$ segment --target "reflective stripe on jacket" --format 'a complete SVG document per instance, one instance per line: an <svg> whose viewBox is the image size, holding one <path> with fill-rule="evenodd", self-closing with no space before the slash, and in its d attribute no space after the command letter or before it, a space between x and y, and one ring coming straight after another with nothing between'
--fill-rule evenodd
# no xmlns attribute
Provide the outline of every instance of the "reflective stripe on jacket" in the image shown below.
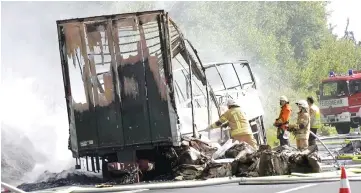
<svg viewBox="0 0 361 193"><path fill-rule="evenodd" d="M319 108L315 105L313 104L310 108L310 112L311 124L311 128L317 128L315 129L321 128L322 124L321 123L321 116Z"/></svg>
<svg viewBox="0 0 361 193"><path fill-rule="evenodd" d="M230 127L230 133L231 137L235 136L236 135L241 135L252 134L252 131L248 121L245 117L245 116L241 111L239 107L234 107L229 109L223 114L222 114L219 120L211 125L212 128L216 128L220 126L220 125L216 123L220 123L219 122L223 124L227 122L228 122L228 126Z"/></svg>

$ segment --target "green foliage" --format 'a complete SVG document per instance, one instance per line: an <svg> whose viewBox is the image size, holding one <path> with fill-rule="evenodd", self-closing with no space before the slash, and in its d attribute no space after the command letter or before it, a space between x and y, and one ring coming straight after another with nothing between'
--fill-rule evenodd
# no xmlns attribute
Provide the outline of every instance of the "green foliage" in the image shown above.
<svg viewBox="0 0 361 193"><path fill-rule="evenodd" d="M275 147L279 146L279 140L277 138L277 129L275 128L268 128L267 130L266 128L267 144L270 145L271 147ZM296 142L294 135L291 134L290 139L289 137L290 143L290 144L294 144L296 143L295 140Z"/></svg>
<svg viewBox="0 0 361 193"><path fill-rule="evenodd" d="M341 73L347 73L348 68L361 69L361 46L356 46L354 42L343 38L337 39L328 27L327 21L326 2L317 1L269 2L256 1L240 2L227 1L213 2L172 2L162 3L169 9L170 15L180 27L186 38L190 40L196 48L203 62L208 62L237 59L246 59L250 61L255 72L260 78L258 85L261 89L263 103L266 113L265 121L269 128L279 112L278 96L285 95L291 100L293 110L293 121L298 110L294 102L310 95L314 96L321 80L326 77L331 70ZM128 3L127 6L133 7L137 6L141 10L147 7L157 9L157 3L141 2L143 3ZM270 128L267 133L272 136L275 131ZM320 129L326 133L331 129Z"/></svg>
<svg viewBox="0 0 361 193"><path fill-rule="evenodd" d="M336 128L334 127L324 126L319 129L317 134L319 134L323 136L327 136L336 135L337 133Z"/></svg>
<svg viewBox="0 0 361 193"><path fill-rule="evenodd" d="M353 42L349 40L343 39L338 40L332 37L330 37L322 43L320 49L315 50L309 54L308 59L306 63L307 67L300 75L302 82L300 82L302 86L311 85L315 88L320 81L332 70L338 73L346 74L348 69L360 69L361 65L361 47L355 46Z"/></svg>
<svg viewBox="0 0 361 193"><path fill-rule="evenodd" d="M277 138L276 133L277 135L277 130L274 128L268 128L267 130L266 128L266 133L268 145L271 145L269 146L274 147L279 146L279 140Z"/></svg>
<svg viewBox="0 0 361 193"><path fill-rule="evenodd" d="M346 39L337 39L328 27L327 21L326 2L270 2L250 1L248 2L195 2L190 3L178 2L173 7L181 6L176 13L171 12L171 16L181 25L186 37L190 39L196 47L203 61L211 61L230 60L230 56L236 59L246 59L250 61L261 80L258 84L261 88L262 98L266 113L265 121L269 128L279 112L278 96L285 95L290 99L293 110L293 117L291 121L295 121L295 117L298 110L294 102L311 95L316 98L315 93L321 80L328 76L329 71L347 73L348 68L361 69L361 47ZM274 142L275 129L268 129L269 140ZM325 128L321 131L328 135L334 133L335 129Z"/></svg>

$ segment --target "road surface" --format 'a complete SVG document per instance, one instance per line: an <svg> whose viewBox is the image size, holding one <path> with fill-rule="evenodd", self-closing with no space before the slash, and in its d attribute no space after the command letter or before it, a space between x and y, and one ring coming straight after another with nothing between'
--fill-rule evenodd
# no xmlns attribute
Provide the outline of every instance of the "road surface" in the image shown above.
<svg viewBox="0 0 361 193"><path fill-rule="evenodd" d="M136 190L132 191L112 192L115 193L327 193L339 193L340 183L341 182L337 181L335 182L313 183L287 184L271 185L239 185L236 183L221 185L209 186L192 188L172 189L150 190ZM351 192L356 193L360 192L361 186L361 181L350 181ZM61 188L56 188L45 191L39 191L39 193L57 193L53 190L65 189L65 187Z"/></svg>
<svg viewBox="0 0 361 193"><path fill-rule="evenodd" d="M311 184L307 183L295 184L273 185L245 185L231 184L212 186L194 188L174 189L155 190L145 191L141 193L289 193L287 192L294 193L339 193L340 182L338 180L337 182L317 183L313 183ZM361 181L350 182L351 191L356 193L360 191L361 187Z"/></svg>

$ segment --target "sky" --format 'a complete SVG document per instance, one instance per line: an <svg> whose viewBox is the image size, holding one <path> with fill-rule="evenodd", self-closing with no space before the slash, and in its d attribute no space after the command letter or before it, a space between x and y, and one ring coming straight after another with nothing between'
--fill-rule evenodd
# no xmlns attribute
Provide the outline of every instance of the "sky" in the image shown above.
<svg viewBox="0 0 361 193"><path fill-rule="evenodd" d="M335 33L340 36L343 36L347 21L348 16L349 18L349 26L348 30L353 31L355 37L357 41L361 41L361 1L357 0L334 0L336 1L332 1L328 8L329 11L332 11L329 20L334 26L335 24L334 33Z"/></svg>

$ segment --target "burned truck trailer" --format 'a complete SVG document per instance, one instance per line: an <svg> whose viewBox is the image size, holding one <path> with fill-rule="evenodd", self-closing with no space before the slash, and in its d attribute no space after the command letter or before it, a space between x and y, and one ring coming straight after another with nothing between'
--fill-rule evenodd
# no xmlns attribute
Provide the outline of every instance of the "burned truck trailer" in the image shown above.
<svg viewBox="0 0 361 193"><path fill-rule="evenodd" d="M57 21L60 54L69 123L69 147L77 161L76 168L80 169L80 158L85 158L87 170L90 166L94 172L102 170L103 176L108 178L119 172L140 170L145 171L154 170L154 163L162 163L161 167L155 166L157 172L162 173L169 171L171 167L167 160L174 147L180 146L182 129L189 129L196 135L196 105L192 102L196 102L205 109L207 123L211 122L210 110L215 108L217 119L220 113L220 109L217 98L206 78L205 70L194 49L188 49L186 43L190 44L183 36L176 25L168 16L166 12L159 10L153 11L101 16ZM179 116L180 98L178 82L174 80L174 72L177 68L181 68L187 72L184 84L190 91L190 96L182 96L184 101L190 100L184 121L191 124L181 124L182 120ZM202 106L194 97L198 94L202 94L205 100ZM263 131L263 125L259 124ZM199 92L194 91L198 88Z"/></svg>

